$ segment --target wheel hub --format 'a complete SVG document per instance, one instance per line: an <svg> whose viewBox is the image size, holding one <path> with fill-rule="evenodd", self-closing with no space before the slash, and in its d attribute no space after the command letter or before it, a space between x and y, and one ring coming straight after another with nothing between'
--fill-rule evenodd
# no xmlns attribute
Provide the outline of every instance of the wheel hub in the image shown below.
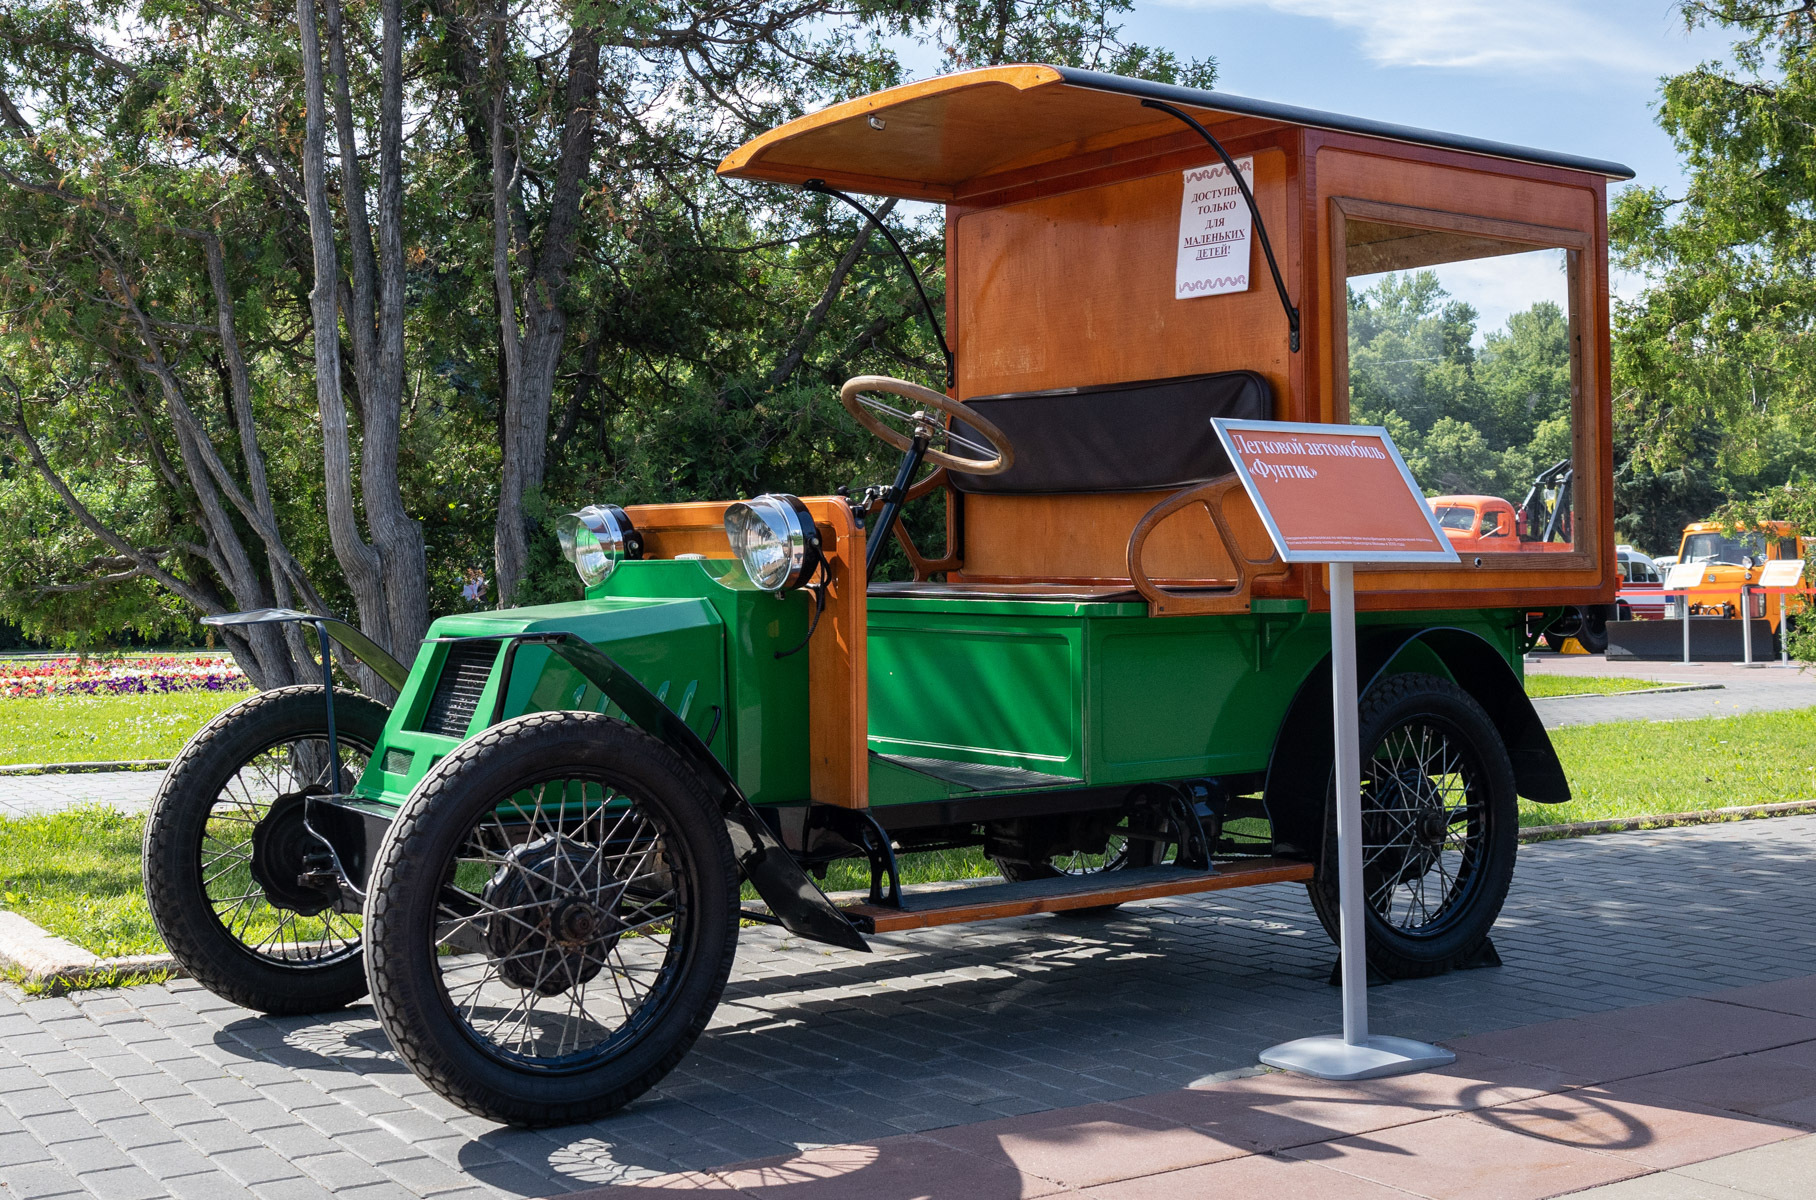
<svg viewBox="0 0 1816 1200"><path fill-rule="evenodd" d="M554 833L513 848L480 894L488 906L501 910L487 919L485 938L488 951L496 958L500 978L514 986L549 997L584 984L598 975L624 929L615 912L625 884L609 877L599 880L595 847Z"/></svg>
<svg viewBox="0 0 1816 1200"><path fill-rule="evenodd" d="M1376 799L1377 811L1364 814L1371 892L1383 881L1391 880L1396 885L1415 881L1434 868L1450 836L1451 816L1440 793L1426 776L1418 772L1402 772L1384 780Z"/></svg>
<svg viewBox="0 0 1816 1200"><path fill-rule="evenodd" d="M298 878L312 872L326 847L305 825L307 793L289 793L278 797L252 831L251 874L273 906L305 916L315 916L336 904L340 899L339 888L332 884L303 884Z"/></svg>

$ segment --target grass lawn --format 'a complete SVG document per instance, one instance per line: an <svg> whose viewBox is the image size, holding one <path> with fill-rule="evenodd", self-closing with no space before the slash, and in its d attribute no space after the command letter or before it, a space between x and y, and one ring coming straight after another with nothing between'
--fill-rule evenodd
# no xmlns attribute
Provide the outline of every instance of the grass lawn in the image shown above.
<svg viewBox="0 0 1816 1200"><path fill-rule="evenodd" d="M198 691L102 696L66 696L0 700L0 765L172 758L195 731L221 711L253 694L246 691Z"/></svg>
<svg viewBox="0 0 1816 1200"><path fill-rule="evenodd" d="M1522 825L1542 825L1736 806L1816 799L1816 709L1670 722L1627 722L1566 728L1550 733L1577 798L1563 805L1522 804Z"/></svg>
<svg viewBox="0 0 1816 1200"><path fill-rule="evenodd" d="M162 952L164 947L151 922L141 881L141 846L145 819L97 807L71 810L52 815L0 821L0 905L20 913L47 930L104 957Z"/></svg>
<svg viewBox="0 0 1816 1200"><path fill-rule="evenodd" d="M1609 694L1671 686L1664 681L1645 679L1564 675L1528 675L1524 679L1525 691L1529 697L1539 698L1599 694Z"/></svg>
<svg viewBox="0 0 1816 1200"><path fill-rule="evenodd" d="M1633 722L1569 728L1551 734L1578 799L1564 805L1521 804L1522 825L1539 825L1806 799L1816 796L1816 709L1675 722ZM163 949L150 923L139 878L143 818L93 808L0 823L0 905L17 911L49 930L103 956L157 952ZM995 869L976 848L903 856L904 883L992 874ZM832 891L867 886L862 862L834 863L823 886Z"/></svg>

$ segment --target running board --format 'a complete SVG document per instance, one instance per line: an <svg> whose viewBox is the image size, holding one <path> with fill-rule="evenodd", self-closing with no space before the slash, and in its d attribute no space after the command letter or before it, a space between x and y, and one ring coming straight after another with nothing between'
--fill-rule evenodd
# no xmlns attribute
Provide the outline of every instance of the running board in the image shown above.
<svg viewBox="0 0 1816 1200"><path fill-rule="evenodd" d="M949 884L904 888L902 908L860 902L840 905L841 911L864 933L884 933L1030 915L1266 884L1309 881L1314 874L1311 863L1277 858L1245 858L1219 861L1212 872L1167 866L1118 870L1105 875L1065 876L1027 881L956 887Z"/></svg>

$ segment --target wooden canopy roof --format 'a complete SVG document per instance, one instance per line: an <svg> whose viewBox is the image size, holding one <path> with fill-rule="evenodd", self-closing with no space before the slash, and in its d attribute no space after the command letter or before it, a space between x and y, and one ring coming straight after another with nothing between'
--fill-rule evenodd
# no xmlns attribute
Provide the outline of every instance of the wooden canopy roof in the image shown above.
<svg viewBox="0 0 1816 1200"><path fill-rule="evenodd" d="M1073 68L1038 65L1006 65L958 73L890 89L824 109L767 132L729 154L717 169L722 175L798 185L812 178L866 193L945 203L992 190L1011 173L1085 153L1178 133L1182 127L1169 115L1140 105L1147 97L1185 108L1216 133L1221 125L1289 125L1332 130L1628 179L1634 172L1618 163L1526 148L1196 89L1185 88Z"/></svg>

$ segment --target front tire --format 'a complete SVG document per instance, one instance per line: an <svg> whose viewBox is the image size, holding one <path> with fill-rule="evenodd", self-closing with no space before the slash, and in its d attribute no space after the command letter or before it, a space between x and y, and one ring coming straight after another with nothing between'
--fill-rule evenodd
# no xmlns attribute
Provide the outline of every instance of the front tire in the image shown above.
<svg viewBox="0 0 1816 1200"><path fill-rule="evenodd" d="M598 714L543 711L503 722L454 751L426 775L398 814L376 858L367 903L368 970L375 1010L394 1047L412 1070L442 1096L477 1116L521 1126L557 1125L593 1119L622 1107L664 1077L689 1050L713 1014L736 951L738 874L723 819L696 774L666 745L635 728Z"/></svg>
<svg viewBox="0 0 1816 1200"><path fill-rule="evenodd" d="M152 804L143 844L143 876L150 913L170 952L190 975L213 992L245 1007L277 1016L344 1008L366 993L358 917L341 910L337 897L310 894L292 884L314 842L300 826L304 794L347 790L360 777L390 715L384 706L360 694L336 689L334 704L343 771L337 787L329 777L325 692L321 686L295 686L260 693L221 714L195 735L174 760Z"/></svg>
<svg viewBox="0 0 1816 1200"><path fill-rule="evenodd" d="M1498 731L1478 702L1455 683L1432 675L1411 673L1391 676L1371 688L1360 704L1359 724L1362 765L1363 886L1368 963L1394 978L1423 977L1464 965L1479 952L1499 914L1510 885L1518 844L1518 812L1513 769ZM1338 871L1333 779L1317 876L1307 885L1318 916L1333 941L1339 941Z"/></svg>

